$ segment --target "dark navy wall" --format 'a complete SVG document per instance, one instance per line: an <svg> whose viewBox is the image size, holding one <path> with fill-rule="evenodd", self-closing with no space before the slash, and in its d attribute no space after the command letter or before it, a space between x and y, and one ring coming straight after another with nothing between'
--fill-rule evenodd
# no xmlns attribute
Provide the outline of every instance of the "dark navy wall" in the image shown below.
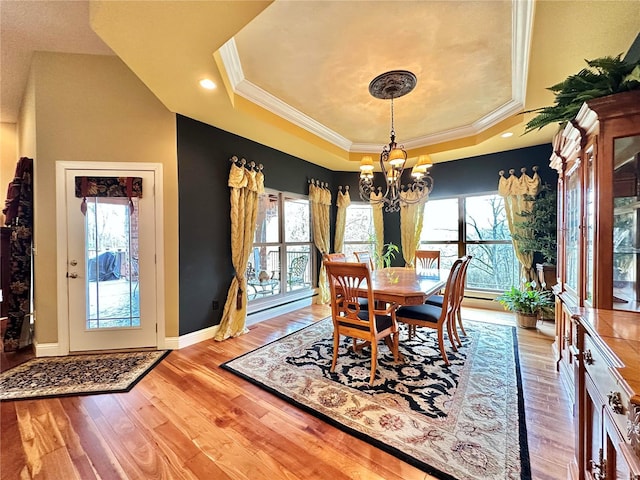
<svg viewBox="0 0 640 480"><path fill-rule="evenodd" d="M549 167L549 160L552 151L551 144L547 144L457 160L436 164L429 170L434 180L434 188L430 195L431 199L445 198L460 195L478 194L496 192L499 179L498 171L503 170L507 173L511 169L516 169L516 175L520 177L520 169L525 167L529 175L533 174L532 166L539 166L538 173L543 181L555 188L558 179L556 171ZM385 243L391 243L401 246L399 213L384 213ZM360 201L358 190L358 172L335 172L335 182L339 185L349 185L352 201ZM403 265L402 255L397 255L394 264L398 266ZM378 180L381 184L382 175L377 173Z"/></svg>
<svg viewBox="0 0 640 480"><path fill-rule="evenodd" d="M234 272L231 260L228 175L232 156L264 164L265 187L292 193L308 195L308 181L312 178L328 183L332 194L334 206L331 211L331 241L332 245L336 193L339 185L349 185L352 201L359 201L357 172L334 172L244 138L177 114L177 141L179 208L179 288L179 334L183 335L219 324L228 289ZM527 167L530 174L532 165L540 166L539 173L543 180L553 185L557 184L557 174L547 166L552 149L550 144L437 164L431 168L435 183L431 198L442 198L456 195L493 192L497 190L498 171ZM392 242L400 246L399 214L385 214L385 243ZM216 299L219 303L219 309L214 311L211 304ZM395 264L402 265L402 256L398 255Z"/></svg>
<svg viewBox="0 0 640 480"><path fill-rule="evenodd" d="M308 179L313 178L329 183L332 193L337 190L332 171L241 137L177 114L177 142L179 209L179 316L179 334L183 335L219 324L227 294L234 271L230 255L230 203L227 182L230 165L229 159L233 156L264 164L265 187L293 193L308 194ZM214 311L211 304L216 299L219 303L220 309Z"/></svg>

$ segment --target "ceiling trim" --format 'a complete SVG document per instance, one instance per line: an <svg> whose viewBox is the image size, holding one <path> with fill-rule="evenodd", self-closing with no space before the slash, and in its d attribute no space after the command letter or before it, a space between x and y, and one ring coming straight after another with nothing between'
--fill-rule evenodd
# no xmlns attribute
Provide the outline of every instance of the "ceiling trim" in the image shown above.
<svg viewBox="0 0 640 480"><path fill-rule="evenodd" d="M241 63L234 39L230 38L220 49L221 58L227 71L228 77L235 93L321 138L347 151L351 150L352 142L344 137L279 99L246 79L243 72Z"/></svg>
<svg viewBox="0 0 640 480"><path fill-rule="evenodd" d="M408 140L403 143L406 148L418 148L477 135L482 132L524 109L534 9L534 1L512 0L512 46L511 53L512 99L471 124ZM355 143L332 130L291 106L249 81L245 78L234 38L230 38L220 49L220 55L227 73L233 92L319 137L332 144L349 152L375 153L379 151L379 144Z"/></svg>

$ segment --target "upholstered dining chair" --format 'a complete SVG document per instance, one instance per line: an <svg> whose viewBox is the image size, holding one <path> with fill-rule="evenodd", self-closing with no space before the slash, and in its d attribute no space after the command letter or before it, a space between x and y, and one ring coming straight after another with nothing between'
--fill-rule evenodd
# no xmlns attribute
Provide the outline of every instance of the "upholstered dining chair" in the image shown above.
<svg viewBox="0 0 640 480"><path fill-rule="evenodd" d="M383 338L392 352L395 362L399 359L398 346L398 327L395 314L397 308L396 304L390 304L383 310L371 309L365 310L360 306L359 299L367 298L369 305L373 305L374 300L371 284L370 272L369 268L361 263L341 262L334 262L324 261L329 281L331 296L332 319L334 328L333 337L333 357L330 371L334 372L336 367L341 335L352 338L354 351L361 349L367 342L371 347L371 367L370 384L374 383L377 367L378 341ZM359 293L366 288L366 295ZM360 344L356 343L358 339L364 342Z"/></svg>
<svg viewBox="0 0 640 480"><path fill-rule="evenodd" d="M458 334L458 327L462 331L463 335L467 336L462 322L461 311L461 304L463 300L465 291L467 270L472 257L471 255L463 257L463 262L458 280L457 292L458 296L455 310L455 314L452 320L453 329L453 333L457 341L458 345L462 345ZM443 295L438 294L428 297L424 303L442 307L444 299Z"/></svg>
<svg viewBox="0 0 640 480"><path fill-rule="evenodd" d="M416 250L415 255L415 262L416 268L421 270L426 269L440 269L440 251L436 250Z"/></svg>
<svg viewBox="0 0 640 480"><path fill-rule="evenodd" d="M368 264L369 268L372 270L376 269L372 258L370 252L366 251L360 251L358 252L354 252L354 254L358 262Z"/></svg>
<svg viewBox="0 0 640 480"><path fill-rule="evenodd" d="M443 298L444 298L443 305L440 307L434 305L426 304L411 306L403 306L398 309L396 313L397 321L407 324L410 330L414 327L426 327L436 329L438 337L438 344L440 352L445 364L449 365L449 361L444 346L444 329L446 328L453 350L457 351L453 336L451 329L451 318L455 313L457 277L460 273L463 261L462 259L457 259L454 263L450 271L445 287Z"/></svg>

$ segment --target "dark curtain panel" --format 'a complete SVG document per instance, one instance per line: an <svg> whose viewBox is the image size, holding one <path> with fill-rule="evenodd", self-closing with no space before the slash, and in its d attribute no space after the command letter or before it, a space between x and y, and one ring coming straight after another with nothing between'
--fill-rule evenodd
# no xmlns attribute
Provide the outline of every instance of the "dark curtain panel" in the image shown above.
<svg viewBox="0 0 640 480"><path fill-rule="evenodd" d="M19 347L20 337L25 317L30 313L31 305L31 272L32 250L33 212L33 192L32 188L33 160L23 156L19 161L16 170L15 177L9 185L5 209L3 211L6 217L5 223L10 229L10 290L8 296L8 323L3 342L5 351L16 351Z"/></svg>

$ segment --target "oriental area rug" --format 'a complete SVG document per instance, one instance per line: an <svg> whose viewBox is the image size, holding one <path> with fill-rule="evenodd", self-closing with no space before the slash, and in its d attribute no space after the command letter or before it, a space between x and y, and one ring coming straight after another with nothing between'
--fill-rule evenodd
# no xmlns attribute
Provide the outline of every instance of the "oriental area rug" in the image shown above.
<svg viewBox="0 0 640 480"><path fill-rule="evenodd" d="M448 344L449 366L445 365L437 349L436 330L418 328L417 334L409 341L405 328L400 338L400 352L406 361L394 363L391 352L382 344L378 351L378 367L375 382L370 386L370 349L355 353L350 349L352 339L342 338L335 374L329 371L332 358L332 321L325 319L312 325L225 363L223 367L331 424L403 460L438 478L448 480L494 480L531 478L516 332L514 327L465 321L467 336L462 338L463 344L455 354Z"/></svg>
<svg viewBox="0 0 640 480"><path fill-rule="evenodd" d="M94 394L127 392L162 360L170 351L150 351L115 353L74 355L59 357L45 357L33 359L0 374L0 401L6 401Z"/></svg>

